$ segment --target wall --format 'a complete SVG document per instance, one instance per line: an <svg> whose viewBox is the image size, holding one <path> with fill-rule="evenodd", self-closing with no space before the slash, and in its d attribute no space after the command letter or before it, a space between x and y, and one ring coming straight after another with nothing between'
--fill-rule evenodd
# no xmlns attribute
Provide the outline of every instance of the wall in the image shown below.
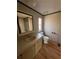
<svg viewBox="0 0 79 59"><path fill-rule="evenodd" d="M57 13L45 16L44 19L44 28L45 34L49 36L51 40L53 36L52 33L52 32L56 32L57 34L56 33L55 38L57 38L57 40L60 44L61 40L61 13L59 13L61 12Z"/></svg>
<svg viewBox="0 0 79 59"><path fill-rule="evenodd" d="M38 19L39 17L43 18L43 16L29 8L18 2L17 3L17 11L19 11L29 14L33 16L33 18L34 30L37 34L38 31Z"/></svg>

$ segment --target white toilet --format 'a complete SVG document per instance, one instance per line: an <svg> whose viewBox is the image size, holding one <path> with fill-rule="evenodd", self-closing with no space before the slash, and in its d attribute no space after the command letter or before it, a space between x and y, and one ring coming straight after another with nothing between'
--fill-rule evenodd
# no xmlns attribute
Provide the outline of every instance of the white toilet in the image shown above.
<svg viewBox="0 0 79 59"><path fill-rule="evenodd" d="M49 37L45 36L43 36L44 44L48 44Z"/></svg>

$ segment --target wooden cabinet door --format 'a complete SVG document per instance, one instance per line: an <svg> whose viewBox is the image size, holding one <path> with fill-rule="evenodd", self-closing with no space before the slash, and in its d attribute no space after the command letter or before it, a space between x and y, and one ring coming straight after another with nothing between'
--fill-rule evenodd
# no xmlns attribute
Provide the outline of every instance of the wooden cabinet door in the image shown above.
<svg viewBox="0 0 79 59"><path fill-rule="evenodd" d="M23 53L22 58L23 59L33 59L35 53L34 50L35 52L34 46L33 44L33 46L29 48Z"/></svg>

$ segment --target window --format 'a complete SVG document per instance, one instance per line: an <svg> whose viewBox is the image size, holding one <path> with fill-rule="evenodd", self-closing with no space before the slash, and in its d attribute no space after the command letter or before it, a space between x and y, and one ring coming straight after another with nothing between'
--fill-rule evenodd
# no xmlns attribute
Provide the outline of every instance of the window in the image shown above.
<svg viewBox="0 0 79 59"><path fill-rule="evenodd" d="M38 18L38 22L39 32L42 31L42 18Z"/></svg>

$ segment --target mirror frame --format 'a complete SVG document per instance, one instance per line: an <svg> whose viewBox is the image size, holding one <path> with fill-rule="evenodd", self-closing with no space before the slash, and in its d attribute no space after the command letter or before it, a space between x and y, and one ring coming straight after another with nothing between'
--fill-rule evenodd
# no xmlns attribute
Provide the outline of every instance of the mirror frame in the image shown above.
<svg viewBox="0 0 79 59"><path fill-rule="evenodd" d="M17 29L18 27L17 32L20 32L16 34L27 34L34 31L34 25L33 20L33 16L27 13L25 13L21 11L17 11L17 14L18 12L26 15L32 16L32 24L33 30L31 31L26 32L22 33L21 32L20 25L19 25L18 14L17 16Z"/></svg>

